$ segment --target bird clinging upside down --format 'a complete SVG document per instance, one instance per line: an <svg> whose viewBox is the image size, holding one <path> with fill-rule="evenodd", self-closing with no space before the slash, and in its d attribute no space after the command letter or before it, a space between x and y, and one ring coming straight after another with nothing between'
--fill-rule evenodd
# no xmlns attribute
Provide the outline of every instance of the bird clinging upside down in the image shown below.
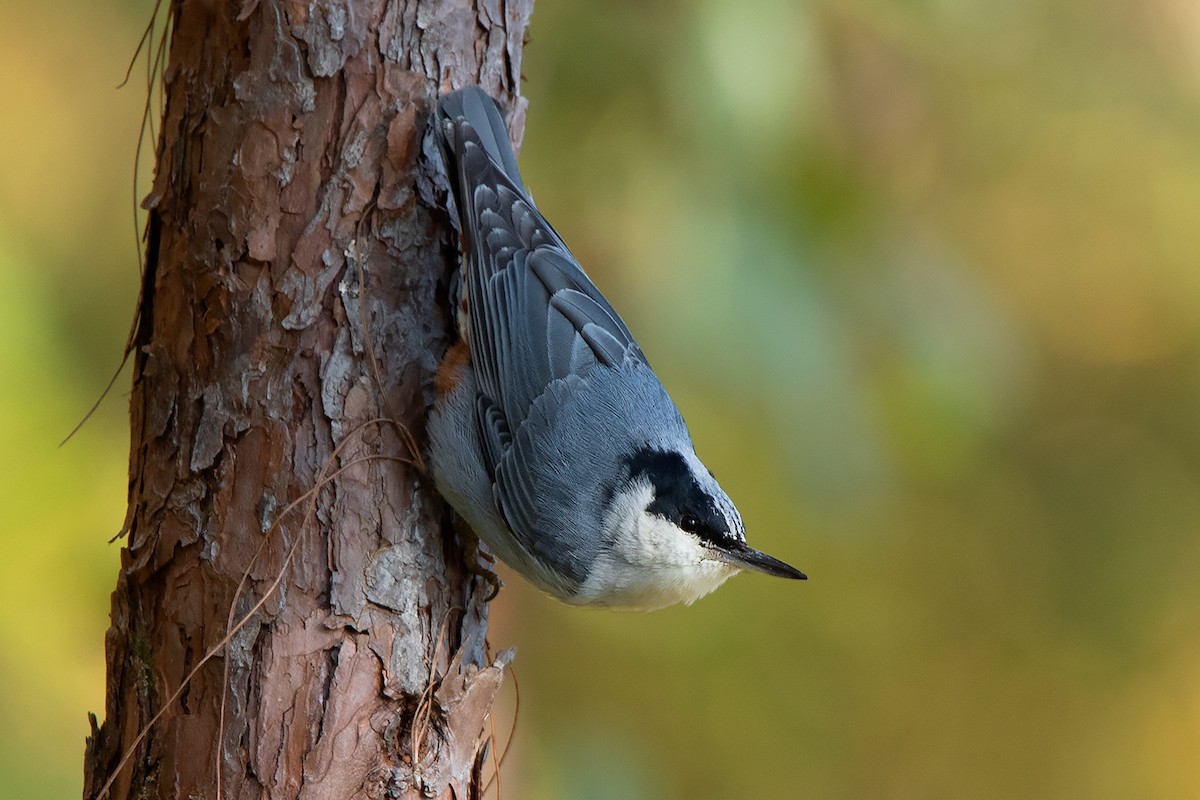
<svg viewBox="0 0 1200 800"><path fill-rule="evenodd" d="M431 469L440 492L495 554L539 588L569 604L648 609L696 601L743 568L792 579L806 578L802 572L746 544L744 527L736 507L697 456L684 421L628 329L535 206L523 184L498 105L474 85L440 97L433 120L460 222L463 250L458 343L447 352L436 381L437 396L428 421Z"/></svg>

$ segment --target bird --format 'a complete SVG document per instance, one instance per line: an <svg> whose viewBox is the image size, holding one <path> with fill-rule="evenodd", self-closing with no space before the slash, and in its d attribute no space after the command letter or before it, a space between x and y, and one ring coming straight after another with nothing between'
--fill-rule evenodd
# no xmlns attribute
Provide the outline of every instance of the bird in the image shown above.
<svg viewBox="0 0 1200 800"><path fill-rule="evenodd" d="M790 579L806 579L803 572L747 544L744 525L735 505L697 454L684 420L623 320L592 282L560 236L538 210L522 180L499 105L480 87L474 85L441 95L431 117L449 188L446 210L458 219L462 254L456 308L458 339L440 362L428 424L430 470L440 493L492 553L540 590L570 605L649 610L697 601L742 569Z"/></svg>

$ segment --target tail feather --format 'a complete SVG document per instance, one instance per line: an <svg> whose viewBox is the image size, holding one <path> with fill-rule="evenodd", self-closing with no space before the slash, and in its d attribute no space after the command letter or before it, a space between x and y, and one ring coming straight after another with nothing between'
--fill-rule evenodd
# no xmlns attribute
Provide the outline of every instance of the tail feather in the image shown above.
<svg viewBox="0 0 1200 800"><path fill-rule="evenodd" d="M523 194L527 194L518 169L516 158L511 145L508 130L497 104L481 87L474 85L439 97L437 115L439 140L448 165L457 160L457 133L454 129L463 121L472 129L480 145L489 158Z"/></svg>

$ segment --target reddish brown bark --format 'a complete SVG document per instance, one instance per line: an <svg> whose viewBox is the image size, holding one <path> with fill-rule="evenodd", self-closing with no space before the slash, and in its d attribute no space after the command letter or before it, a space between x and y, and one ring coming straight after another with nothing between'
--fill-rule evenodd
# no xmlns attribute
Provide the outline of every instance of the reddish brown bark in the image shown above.
<svg viewBox="0 0 1200 800"><path fill-rule="evenodd" d="M422 156L426 118L438 89L474 82L511 101L521 128L517 91L523 40L532 0L305 0L179 0L174 6L156 181L149 197L147 265L134 369L128 533L107 636L108 682L105 723L88 738L84 797L95 797L113 774L111 797L215 797L219 759L223 797L475 797L484 723L503 670L485 661L486 585L471 577L432 485L411 467L396 420L423 442L423 418L438 357L446 346L445 275L454 256L445 214L437 210L432 168ZM263 596L269 598L221 650L229 621L246 615ZM172 695L214 646L221 654L204 664L172 703ZM284 511L323 480L311 506ZM139 744L136 737L163 707L168 710Z"/></svg>

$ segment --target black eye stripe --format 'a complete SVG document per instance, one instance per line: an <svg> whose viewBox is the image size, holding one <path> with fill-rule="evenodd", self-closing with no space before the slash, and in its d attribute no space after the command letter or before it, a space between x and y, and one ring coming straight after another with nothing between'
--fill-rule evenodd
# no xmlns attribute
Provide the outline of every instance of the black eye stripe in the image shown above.
<svg viewBox="0 0 1200 800"><path fill-rule="evenodd" d="M636 452L626 461L630 481L645 480L652 485L654 496L647 510L702 540L717 542L729 539L731 535L726 517L718 508L712 496L701 487L684 458L679 452L656 450L645 448Z"/></svg>
<svg viewBox="0 0 1200 800"><path fill-rule="evenodd" d="M669 477L674 480L692 482L692 476L682 455L677 452L670 452L645 448L636 451L625 460L632 480L642 476L653 477L660 479Z"/></svg>

